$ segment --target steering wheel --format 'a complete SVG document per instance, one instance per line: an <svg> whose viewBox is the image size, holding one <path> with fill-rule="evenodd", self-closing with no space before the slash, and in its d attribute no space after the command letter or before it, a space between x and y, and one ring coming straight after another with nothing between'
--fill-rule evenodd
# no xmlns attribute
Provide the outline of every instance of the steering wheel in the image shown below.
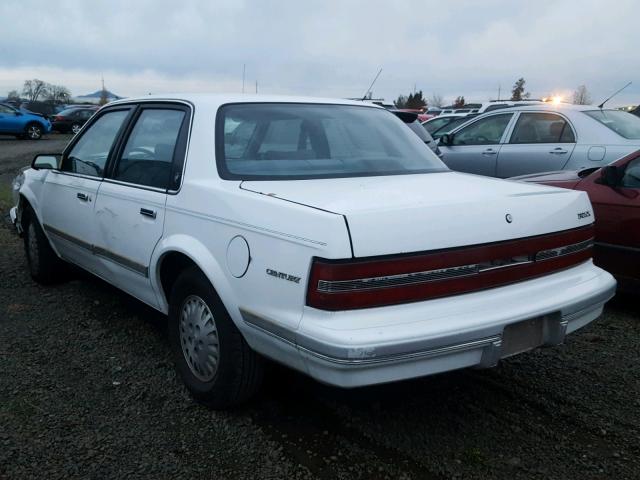
<svg viewBox="0 0 640 480"><path fill-rule="evenodd" d="M147 160L153 160L154 158L154 153L147 148L145 147L134 147L126 154L130 155L138 153L142 155L142 157L138 157Z"/></svg>

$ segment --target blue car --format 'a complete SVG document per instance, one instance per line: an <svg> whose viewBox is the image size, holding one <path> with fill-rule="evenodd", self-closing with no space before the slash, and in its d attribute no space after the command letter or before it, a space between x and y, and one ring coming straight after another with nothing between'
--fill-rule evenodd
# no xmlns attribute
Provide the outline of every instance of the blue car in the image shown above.
<svg viewBox="0 0 640 480"><path fill-rule="evenodd" d="M34 140L40 139L43 135L51 132L52 127L50 122L40 114L19 110L7 104L0 104L0 135L14 135L18 138Z"/></svg>

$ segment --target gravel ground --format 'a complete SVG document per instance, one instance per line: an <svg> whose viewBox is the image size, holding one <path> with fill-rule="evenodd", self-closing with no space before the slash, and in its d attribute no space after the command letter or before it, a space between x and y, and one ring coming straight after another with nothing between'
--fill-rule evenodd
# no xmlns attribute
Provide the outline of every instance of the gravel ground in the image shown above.
<svg viewBox="0 0 640 480"><path fill-rule="evenodd" d="M232 412L213 412L194 403L177 378L171 362L164 317L88 274L78 273L57 286L44 288L34 283L27 273L20 240L4 222L0 227L0 479L61 478L225 478L414 479L487 478L504 479L554 478L571 479L640 479L640 307L637 298L618 298L609 304L602 319L571 336L563 346L531 352L502 362L496 369L460 371L412 381L355 390L342 390L323 386L303 376L273 365L264 388L252 403ZM0 187L5 188L15 171L37 152L58 152L70 137L55 135L37 143L0 138ZM8 203L0 199L3 218Z"/></svg>

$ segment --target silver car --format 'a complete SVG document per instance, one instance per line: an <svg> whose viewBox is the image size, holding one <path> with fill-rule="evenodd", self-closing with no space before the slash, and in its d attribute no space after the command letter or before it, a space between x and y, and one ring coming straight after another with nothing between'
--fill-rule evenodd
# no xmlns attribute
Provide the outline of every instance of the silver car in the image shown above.
<svg viewBox="0 0 640 480"><path fill-rule="evenodd" d="M623 111L586 106L545 104L538 106L523 106L489 113L474 118L441 137L439 145L443 155L442 160L453 170L503 178L533 173L570 169L575 170L605 165L640 148L640 118Z"/></svg>

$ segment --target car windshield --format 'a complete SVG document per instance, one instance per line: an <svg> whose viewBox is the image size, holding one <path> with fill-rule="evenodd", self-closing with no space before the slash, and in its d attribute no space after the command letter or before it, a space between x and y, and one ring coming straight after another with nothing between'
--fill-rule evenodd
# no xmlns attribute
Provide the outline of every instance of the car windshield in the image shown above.
<svg viewBox="0 0 640 480"><path fill-rule="evenodd" d="M616 110L593 110L583 112L587 115L601 123L622 137L629 139L640 139L640 118L629 113Z"/></svg>
<svg viewBox="0 0 640 480"><path fill-rule="evenodd" d="M249 103L227 105L220 108L216 126L216 154L221 178L249 180L304 179L413 174L446 171L447 167L434 155L430 149L393 114L383 109L363 106L312 104L290 104Z"/></svg>

